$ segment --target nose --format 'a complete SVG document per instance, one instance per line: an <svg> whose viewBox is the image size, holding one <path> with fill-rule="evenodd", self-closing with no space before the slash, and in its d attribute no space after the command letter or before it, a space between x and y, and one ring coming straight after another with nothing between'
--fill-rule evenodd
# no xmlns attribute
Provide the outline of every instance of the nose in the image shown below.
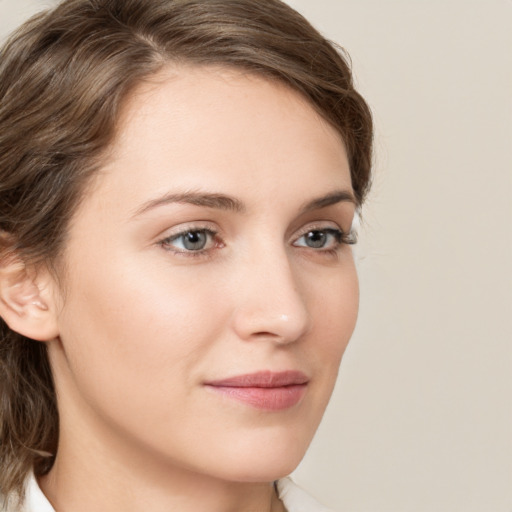
<svg viewBox="0 0 512 512"><path fill-rule="evenodd" d="M233 328L240 339L246 340L267 339L279 344L288 344L300 339L310 328L310 317L307 305L305 290L300 290L300 285L286 254L284 250L276 254L268 254L264 257L252 258L249 262L245 262L243 271L237 277L237 286L236 301L233 316Z"/></svg>

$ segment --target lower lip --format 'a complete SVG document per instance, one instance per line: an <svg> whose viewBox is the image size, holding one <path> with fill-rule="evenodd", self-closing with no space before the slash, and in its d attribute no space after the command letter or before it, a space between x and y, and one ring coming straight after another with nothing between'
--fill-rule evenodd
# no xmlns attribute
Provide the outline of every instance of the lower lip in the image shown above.
<svg viewBox="0 0 512 512"><path fill-rule="evenodd" d="M306 384L278 387L248 387L214 386L209 385L208 388L227 397L254 407L260 409L270 411L279 411L288 409L298 404L304 395L306 390Z"/></svg>

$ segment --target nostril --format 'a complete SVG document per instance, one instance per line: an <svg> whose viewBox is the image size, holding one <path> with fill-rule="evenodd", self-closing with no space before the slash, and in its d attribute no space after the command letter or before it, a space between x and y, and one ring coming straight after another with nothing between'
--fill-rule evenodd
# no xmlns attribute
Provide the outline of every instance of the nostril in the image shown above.
<svg viewBox="0 0 512 512"><path fill-rule="evenodd" d="M246 339L255 341L258 340L265 340L270 341L278 345L286 345L292 341L295 341L296 337L292 335L292 337L268 331L262 331L258 332L254 332Z"/></svg>
<svg viewBox="0 0 512 512"><path fill-rule="evenodd" d="M279 338L279 335L275 333L267 331L263 331L259 332L256 332L252 334L252 336L257 337L275 338Z"/></svg>

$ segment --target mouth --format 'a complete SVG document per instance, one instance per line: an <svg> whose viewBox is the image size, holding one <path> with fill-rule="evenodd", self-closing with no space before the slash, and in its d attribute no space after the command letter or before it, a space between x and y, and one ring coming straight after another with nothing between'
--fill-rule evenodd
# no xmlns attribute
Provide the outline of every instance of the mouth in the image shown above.
<svg viewBox="0 0 512 512"><path fill-rule="evenodd" d="M308 377L304 373L297 371L288 371L280 372L262 371L254 373L242 375L206 382L205 386L212 391L234 400L241 402L258 409L270 411L279 411L288 409L298 404L305 394L309 381Z"/></svg>

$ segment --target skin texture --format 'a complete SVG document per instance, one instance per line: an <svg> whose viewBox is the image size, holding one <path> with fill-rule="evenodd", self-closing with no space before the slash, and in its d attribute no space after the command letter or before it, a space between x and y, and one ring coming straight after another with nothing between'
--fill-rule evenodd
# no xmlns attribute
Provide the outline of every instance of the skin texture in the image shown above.
<svg viewBox="0 0 512 512"><path fill-rule="evenodd" d="M321 419L334 385L341 358L356 323L359 287L350 246L336 241L330 230L350 231L356 204L349 200L303 212L304 204L340 191L349 197L352 191L346 152L338 133L297 93L279 84L231 70L212 68L172 68L141 86L131 97L120 120L118 137L106 162L74 216L63 258L64 272L60 280L47 283L44 296L51 297L47 314L53 314L57 336L47 342L54 372L61 420L60 444L54 468L40 484L58 511L251 511L282 510L270 482L291 472L302 458ZM204 382L260 371L278 372L298 369L309 381L299 402L282 410L268 411L212 391ZM195 229L216 231L202 251L187 251L178 233ZM193 204L171 201L180 193L229 195L237 204ZM304 234L321 229L327 241L323 248L308 247Z"/></svg>

